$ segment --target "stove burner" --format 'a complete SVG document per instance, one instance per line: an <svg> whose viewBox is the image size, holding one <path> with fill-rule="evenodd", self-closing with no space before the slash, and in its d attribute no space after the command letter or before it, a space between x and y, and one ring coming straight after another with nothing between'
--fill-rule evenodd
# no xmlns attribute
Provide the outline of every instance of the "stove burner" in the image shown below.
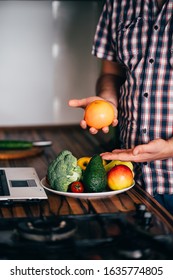
<svg viewBox="0 0 173 280"><path fill-rule="evenodd" d="M59 216L44 217L40 218L33 217L29 218L5 219L0 219L0 259L62 259L66 260L87 259L93 259L97 258L104 259L130 259L134 260L149 259L173 259L173 236L163 224L148 212L142 210L142 218L140 219L136 212L126 213L111 213L95 214Z"/></svg>
<svg viewBox="0 0 173 280"><path fill-rule="evenodd" d="M43 242L58 241L70 238L71 237L75 234L77 228L76 227L75 223L71 221L66 221L65 219L61 220L56 220L51 221L49 220L39 220L22 222L18 224L17 233L19 236L25 239L35 241Z"/></svg>

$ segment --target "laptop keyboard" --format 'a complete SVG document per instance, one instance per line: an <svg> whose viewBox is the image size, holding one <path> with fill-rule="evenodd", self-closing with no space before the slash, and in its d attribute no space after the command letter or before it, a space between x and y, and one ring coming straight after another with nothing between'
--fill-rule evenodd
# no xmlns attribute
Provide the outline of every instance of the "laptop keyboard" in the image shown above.
<svg viewBox="0 0 173 280"><path fill-rule="evenodd" d="M9 189L6 176L5 171L6 170L0 169L0 196L6 196L10 195Z"/></svg>

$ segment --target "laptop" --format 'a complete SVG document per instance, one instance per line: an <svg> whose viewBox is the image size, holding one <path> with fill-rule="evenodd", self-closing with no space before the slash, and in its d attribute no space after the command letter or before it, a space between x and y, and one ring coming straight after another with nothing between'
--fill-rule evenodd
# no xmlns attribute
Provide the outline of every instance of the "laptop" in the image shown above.
<svg viewBox="0 0 173 280"><path fill-rule="evenodd" d="M35 169L31 167L10 167L6 168L0 167L0 202L8 201L31 202L47 199L47 196L44 190L41 185L40 181Z"/></svg>

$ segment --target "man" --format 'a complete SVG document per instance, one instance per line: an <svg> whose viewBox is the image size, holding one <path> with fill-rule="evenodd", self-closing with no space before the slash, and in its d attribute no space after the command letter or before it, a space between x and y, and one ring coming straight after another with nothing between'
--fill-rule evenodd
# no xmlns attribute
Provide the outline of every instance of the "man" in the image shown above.
<svg viewBox="0 0 173 280"><path fill-rule="evenodd" d="M79 100L70 100L69 105L73 107L80 107L85 109L86 105L95 99L101 98L105 99L114 104L115 110L115 118L112 124L114 127L118 124L120 133L121 149L117 149L110 152L101 153L102 159L132 161L136 164L135 180L139 183L166 208L173 214L173 0L162 1L156 0L106 0L105 4L98 24L92 53L103 60L101 74L98 80L96 88L97 96ZM87 127L85 121L81 120L81 127L85 129ZM90 128L90 133L94 134L98 132L95 128ZM106 133L109 131L109 127L104 127L102 132Z"/></svg>

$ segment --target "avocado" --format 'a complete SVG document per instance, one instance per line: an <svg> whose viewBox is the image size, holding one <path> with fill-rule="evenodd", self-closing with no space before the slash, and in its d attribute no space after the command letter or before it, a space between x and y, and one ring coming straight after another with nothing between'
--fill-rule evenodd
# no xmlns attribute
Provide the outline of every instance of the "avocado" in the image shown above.
<svg viewBox="0 0 173 280"><path fill-rule="evenodd" d="M105 191L107 184L107 174L103 165L103 163L102 159L100 155L97 154L93 156L89 162L83 174L83 183L85 187L86 192L101 192Z"/></svg>

